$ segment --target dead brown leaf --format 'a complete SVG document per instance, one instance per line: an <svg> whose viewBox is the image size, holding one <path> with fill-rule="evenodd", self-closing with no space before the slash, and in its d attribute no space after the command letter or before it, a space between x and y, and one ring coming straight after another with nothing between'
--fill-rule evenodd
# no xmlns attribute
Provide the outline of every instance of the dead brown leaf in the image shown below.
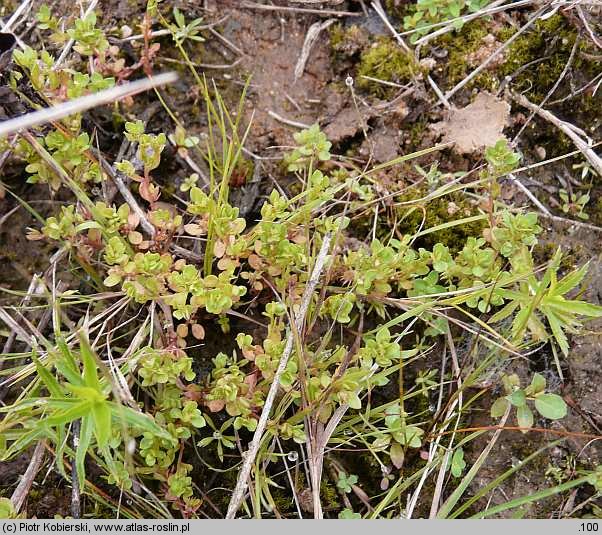
<svg viewBox="0 0 602 535"><path fill-rule="evenodd" d="M510 104L488 93L484 92L479 94L473 102L464 108L450 110L446 119L432 127L443 136L443 142L454 142L454 150L460 154L467 154L479 151L485 147L493 145L503 137L503 129L507 126L510 112Z"/></svg>

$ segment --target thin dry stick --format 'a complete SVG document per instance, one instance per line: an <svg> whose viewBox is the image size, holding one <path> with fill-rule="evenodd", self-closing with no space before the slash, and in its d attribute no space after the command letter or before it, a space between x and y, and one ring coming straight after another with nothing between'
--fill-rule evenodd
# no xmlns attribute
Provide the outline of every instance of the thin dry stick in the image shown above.
<svg viewBox="0 0 602 535"><path fill-rule="evenodd" d="M598 88L601 81L602 83L602 73L600 73L578 89L573 91L568 95L559 99L548 102L548 106L560 104L577 96L582 93L594 84L598 83ZM593 92L592 96L595 96L597 89L596 87ZM602 56L598 56L598 58L602 58Z"/></svg>
<svg viewBox="0 0 602 535"><path fill-rule="evenodd" d="M242 50L223 35L212 28L210 28L209 31L211 34L223 43L232 51L242 56L246 53Z"/></svg>
<svg viewBox="0 0 602 535"><path fill-rule="evenodd" d="M373 8L403 49L406 53L411 54L412 52L408 45L407 45L405 41L395 29L390 22L379 0L374 0L371 4Z"/></svg>
<svg viewBox="0 0 602 535"><path fill-rule="evenodd" d="M351 17L360 17L364 14L354 12L325 9L298 8L292 7L268 5L259 4L254 2L243 2L240 7L243 8L260 10L271 11L275 11L310 14L314 14L324 16Z"/></svg>
<svg viewBox="0 0 602 535"><path fill-rule="evenodd" d="M458 404L458 413L454 429L457 429L461 418L463 398L462 393L462 385L460 376L460 372L457 354L449 327L447 331L448 345L450 352L454 371L457 375L458 393L448 410L445 420L446 422L450 420ZM431 503L429 518L435 518L437 513L440 499L442 492L452 447L455 437L455 433L453 433L446 450L439 471ZM434 440L435 448L439 446L441 435ZM446 423L442 429L446 430L450 423Z"/></svg>
<svg viewBox="0 0 602 535"><path fill-rule="evenodd" d="M463 405L463 391L460 367L455 346L449 326L447 332L447 339L452 363L453 373L456 379L458 389L457 394L453 400L447 412L446 421L450 420L457 406L458 417L456 423L456 429L459 423ZM418 499L426 480L433 468L428 468L424 471L408 505L406 513L407 519L411 518L418 501ZM455 435L452 435L446 454L441 465L438 479L443 483L443 474L445 473L449 456L449 448L451 448ZM435 442L429 449L429 457L428 462L431 463L434 459L436 450L439 445L439 436ZM434 518L433 507L435 503L434 498L431 505L431 514L430 518ZM436 486L435 493L440 492L440 488ZM446 429L449 424L445 424Z"/></svg>
<svg viewBox="0 0 602 535"><path fill-rule="evenodd" d="M196 30L200 31L209 29L219 25L226 21L230 16L230 14L226 14L226 15L214 22L204 25L197 26ZM173 31L169 29L164 29L151 32L148 36L151 39L168 35L172 35ZM145 34L136 34L120 39L115 40L122 43L134 41L138 40L142 40L145 38Z"/></svg>
<svg viewBox="0 0 602 535"><path fill-rule="evenodd" d="M435 484L435 488L433 494L431 502L431 506L429 515L429 519L433 519L436 518L446 476L448 472L447 469L449 465L450 458L452 454L451 449L446 449L440 467ZM440 442L436 441L436 445L438 446Z"/></svg>
<svg viewBox="0 0 602 535"><path fill-rule="evenodd" d="M559 161L569 158L580 153L579 149L556 157L545 160L524 166L514 170L515 173L527 171ZM592 149L601 145L602 145L602 141L599 141L591 146Z"/></svg>
<svg viewBox="0 0 602 535"><path fill-rule="evenodd" d="M301 52L300 56L296 64L294 71L294 78L296 80L302 76L306 66L311 50L318 38L320 33L334 23L337 20L333 18L321 23L317 22L311 25L307 32Z"/></svg>
<svg viewBox="0 0 602 535"><path fill-rule="evenodd" d="M77 468L77 463L72 463L72 482L71 505L71 513L73 518L81 518L81 504L79 480L79 476ZM73 421L72 428L72 441L74 450L79 449L80 425L80 419Z"/></svg>
<svg viewBox="0 0 602 535"><path fill-rule="evenodd" d="M16 205L15 207L10 210L0 218L0 227L2 227L7 220L15 213L20 209L22 208L22 205Z"/></svg>
<svg viewBox="0 0 602 535"><path fill-rule="evenodd" d="M65 59L69 53L71 49L75 43L75 39L70 39L66 44L61 53L59 57L53 66L51 70L57 70ZM94 10L99 0L92 0L89 5L82 17L83 20Z"/></svg>
<svg viewBox="0 0 602 535"><path fill-rule="evenodd" d="M572 432L558 429L546 428L511 426L501 425L504 423L500 421L500 425L494 426L486 426L463 428L454 430L453 433L471 433L479 431L490 431L492 430L522 432L535 432L544 434L549 433L569 437L597 440L602 440L602 435L595 435L590 433ZM447 431L439 434L445 435L453 432L451 431ZM438 436L437 434L431 436Z"/></svg>
<svg viewBox="0 0 602 535"><path fill-rule="evenodd" d="M580 221L570 219L559 216L549 215L545 213L541 213L541 216L550 219L559 223L575 226L581 228L590 230L598 232L602 232L602 227L600 227Z"/></svg>
<svg viewBox="0 0 602 535"><path fill-rule="evenodd" d="M82 112L95 107L113 102L135 94L167 84L175 82L177 78L177 74L173 72L169 72L142 79L68 101L51 107L38 110L7 121L0 122L0 137L35 126L55 121L76 113Z"/></svg>
<svg viewBox="0 0 602 535"><path fill-rule="evenodd" d="M318 431L316 439L316 448L312 451L309 459L311 479L312 496L314 515L314 519L322 519L323 515L320 498L320 494L321 478L323 469L324 453L327 443L350 406L347 404L341 404L334 412L326 427L322 432Z"/></svg>
<svg viewBox="0 0 602 535"><path fill-rule="evenodd" d="M489 4L486 8L474 13L467 15L450 19L447 24L435 31L415 41L414 45L419 46L428 42L436 37L457 29L457 27L454 23L458 21L462 21L462 23L466 23L477 18L500 11L512 8L512 9L533 3L533 0L524 0L520 2L514 2L508 5L505 5L509 0L497 0Z"/></svg>
<svg viewBox="0 0 602 535"><path fill-rule="evenodd" d="M558 128L572 140L575 145L583 154L598 174L602 176L602 160L593 149L577 132L583 132L573 125L559 119L552 113L531 102L523 95L511 93L513 100L522 106L535 113Z"/></svg>
<svg viewBox="0 0 602 535"><path fill-rule="evenodd" d="M24 0L15 11L10 18L3 27L3 31L7 32L11 31L12 27L15 23L19 17L29 6L32 0Z"/></svg>
<svg viewBox="0 0 602 535"><path fill-rule="evenodd" d="M591 39L597 47L602 49L602 41L598 39L598 38L593 31L584 15L583 11L580 6L577 6L578 15L583 23L586 30Z"/></svg>
<svg viewBox="0 0 602 535"><path fill-rule="evenodd" d="M125 175L114 169L103 157L98 157L102 167L112 180L126 202L135 214L139 217L142 228L151 236L155 236L155 227L150 222L146 216L146 213L139 204L126 184L123 178Z"/></svg>
<svg viewBox="0 0 602 535"><path fill-rule="evenodd" d="M482 63L460 82L445 94L445 98L449 100L455 93L461 89L480 73L511 44L523 33L537 21L547 8L547 4L545 6L538 10L529 21L514 34L501 46L497 49Z"/></svg>
<svg viewBox="0 0 602 535"><path fill-rule="evenodd" d="M279 449L282 455L282 459L284 464L287 477L293 496L298 516L301 519L303 519L302 511L301 510L297 493L293 479L291 475L291 470L288 465L287 460L287 456L285 455L279 439L276 437L276 442Z"/></svg>
<svg viewBox="0 0 602 535"><path fill-rule="evenodd" d="M389 20L379 0L376 0L371 3L373 8L391 33L403 49L408 54L412 54L412 51L403 38L395 29ZM434 91L440 101L449 109L451 106L449 102L436 83L430 76L427 76L427 81Z"/></svg>
<svg viewBox="0 0 602 535"><path fill-rule="evenodd" d="M28 495L32 485L44 459L44 453L46 445L45 441L39 441L30 460L30 462L18 485L15 489L11 497L11 500L13 507L17 513L19 513Z"/></svg>
<svg viewBox="0 0 602 535"><path fill-rule="evenodd" d="M439 100L446 108L451 109L451 105L446 97L430 75L427 75L427 80L431 86L437 96Z"/></svg>
<svg viewBox="0 0 602 535"><path fill-rule="evenodd" d="M22 341L29 345L31 340L31 336L21 327L3 307L0 307L0 318L16 335Z"/></svg>
<svg viewBox="0 0 602 535"><path fill-rule="evenodd" d="M544 106L555 92L568 73L571 66L574 60L576 52L580 43L579 35L577 35L569 57L559 77L539 105L540 107ZM524 123L512 141L512 145L516 145L517 141L535 116L536 112L532 111L530 115Z"/></svg>
<svg viewBox="0 0 602 535"><path fill-rule="evenodd" d="M507 174L511 180L515 183L539 210L547 216L553 216L546 207L546 206L541 203L535 196L520 180L517 176L512 173Z"/></svg>
<svg viewBox="0 0 602 535"><path fill-rule="evenodd" d="M280 122L289 126L295 127L297 128L306 129L311 126L301 122L288 119L282 116L271 110L268 110L268 115Z"/></svg>
<svg viewBox="0 0 602 535"><path fill-rule="evenodd" d="M26 293L21 302L21 306L27 306L31 300L32 296L36 293L40 285L43 287L40 282L40 274L35 273L32 279ZM3 355L6 355L11 352L13 344L17 336L15 331L11 331L4 345L2 352ZM1 360L0 363L0 370L2 370L4 366L5 360Z"/></svg>
<svg viewBox="0 0 602 535"><path fill-rule="evenodd" d="M280 383L280 378L286 367L293 348L294 332L301 332L309 306L310 302L325 266L333 235L329 233L324 236L323 241L310 278L304 291L298 315L296 315L293 328L289 333L285 347L266 399L261 415L248 450L244 455L243 465L239 473L236 486L229 504L226 519L233 519L241 505L247 488L252 466L255 460Z"/></svg>
<svg viewBox="0 0 602 535"><path fill-rule="evenodd" d="M495 445L503 429L497 429L494 434L473 465L463 480L472 480L476 475L487 458ZM443 519L448 514L450 509L455 505L460 496L455 496L453 492L452 494L441 508L446 509L446 515L441 516ZM509 416L512 407L508 407L500 422L500 427L503 428ZM437 516L439 519L440 513ZM450 502L452 502L450 508ZM456 430L453 431L455 434Z"/></svg>
<svg viewBox="0 0 602 535"><path fill-rule="evenodd" d="M123 174L114 169L99 153L99 161L102 167L112 180L124 199L131 209L140 219L140 224L144 231L148 233L151 237L155 237L156 229L148 219L145 212L135 198L123 179ZM197 262L203 259L201 256L175 244L171 244L170 249L175 253L190 260Z"/></svg>

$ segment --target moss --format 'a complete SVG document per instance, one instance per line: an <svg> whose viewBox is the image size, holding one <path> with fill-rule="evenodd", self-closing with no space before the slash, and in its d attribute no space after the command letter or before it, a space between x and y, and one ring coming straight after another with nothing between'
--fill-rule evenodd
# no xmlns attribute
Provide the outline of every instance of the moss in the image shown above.
<svg viewBox="0 0 602 535"><path fill-rule="evenodd" d="M340 23L336 23L330 28L329 33L329 38L331 47L336 50L341 46L345 39L345 30L344 26Z"/></svg>
<svg viewBox="0 0 602 535"><path fill-rule="evenodd" d="M542 100L560 76L568 61L578 33L560 13L548 19L537 21L532 28L520 36L508 47L503 56L503 63L492 70L486 70L466 85L468 89L475 88L493 91L506 76L513 76L513 88L535 102ZM476 66L470 64L469 58L483 46L483 40L492 31L482 19L465 25L461 30L443 35L433 42L433 46L447 49L448 57L441 69L441 78L452 87L465 78ZM582 71L589 80L602 70L600 63L588 60L577 54L572 65L572 71ZM505 42L518 31L513 27L505 27L496 32L496 38L501 43ZM597 103L585 95L581 100L593 111L599 111ZM578 46L578 51L586 51L591 44L588 39L582 39Z"/></svg>
<svg viewBox="0 0 602 535"><path fill-rule="evenodd" d="M543 99L561 75L568 61L577 36L577 32L560 13L548 19L537 21L532 29L520 36L509 46L505 55L505 63L498 69L499 76L507 76L514 75L513 84L517 91L523 92L532 100L539 101ZM600 64L596 65L577 54L574 59L572 66L572 71L583 70L593 74L600 71ZM503 41L507 40L517 31L513 28L505 28L499 32L498 38ZM587 39L582 39L578 46L578 51L585 51L589 44Z"/></svg>
<svg viewBox="0 0 602 535"><path fill-rule="evenodd" d="M602 226L602 196L598 197L593 205L587 212L590 216L591 223L598 226Z"/></svg>
<svg viewBox="0 0 602 535"><path fill-rule="evenodd" d="M567 273L573 270L575 265L579 264L582 260L585 251L582 245L578 243L577 243L569 248L563 246L563 254L560 265L560 273ZM537 264L544 264L550 261L554 256L558 249L558 241L551 241L543 242L539 241L534 247L533 252L533 258Z"/></svg>
<svg viewBox="0 0 602 535"><path fill-rule="evenodd" d="M285 515L294 511L294 503L289 492L287 495L287 490L281 489L271 489L270 492L273 502L275 508L280 515Z"/></svg>
<svg viewBox="0 0 602 535"><path fill-rule="evenodd" d="M9 0L5 0L7 1L2 2L2 5L0 5L0 16L5 16L10 15L15 12L16 9L19 3L19 2Z"/></svg>
<svg viewBox="0 0 602 535"><path fill-rule="evenodd" d="M412 151L418 148L422 141L429 124L425 118L420 118L410 124L408 129L404 130L404 134L409 142L409 145L406 150Z"/></svg>
<svg viewBox="0 0 602 535"><path fill-rule="evenodd" d="M325 478L323 478L320 488L320 495L321 501L325 510L332 509L336 510L340 509L341 505L341 501L337 490L334 484Z"/></svg>
<svg viewBox="0 0 602 535"><path fill-rule="evenodd" d="M409 82L420 73L421 69L413 57L405 53L393 39L380 37L373 45L362 53L359 64L357 86L379 97L386 97L393 92L394 88L361 77L365 76L399 84L405 84Z"/></svg>
<svg viewBox="0 0 602 535"><path fill-rule="evenodd" d="M8 247L0 247L0 258L2 258L8 261L13 262L17 260L18 260L19 256L18 252L14 250L14 248L10 246L6 246Z"/></svg>
<svg viewBox="0 0 602 535"><path fill-rule="evenodd" d="M481 214L474 204L470 202L462 192L454 192L421 205L394 206L390 208L394 213L381 214L376 230L376 237L386 243L391 237L392 228L395 227L396 233L394 237L398 238L402 235L415 235L420 229L425 230L446 223ZM447 246L453 254L461 250L469 237L481 237L483 232L487 225L487 220L484 219L454 226L422 236L415 241L413 247L418 248L432 249L436 243L441 243ZM374 222L371 214L353 219L352 235L356 237L364 237L372 231ZM425 197L428 193L427 188L412 188L405 194L395 198L401 202L410 202Z"/></svg>
<svg viewBox="0 0 602 535"><path fill-rule="evenodd" d="M409 5L399 0L385 0L385 4L386 12L396 17L401 18L406 15L408 11Z"/></svg>
<svg viewBox="0 0 602 535"><path fill-rule="evenodd" d="M423 230L428 229L452 221L478 214L475 206L471 203L460 193L456 192L430 201L424 207L425 212L418 208L403 206L397 208L398 222L398 229L401 234L415 234L421 226ZM453 253L461 250L469 236L480 237L487 223L483 220L473 222L455 226L428 234L418 239L415 243L416 247L423 247L429 250L437 243L444 243ZM426 194L427 191L413 191L411 198L400 198L400 201L407 201Z"/></svg>
<svg viewBox="0 0 602 535"><path fill-rule="evenodd" d="M448 56L445 64L443 73L446 85L452 87L465 78L474 68L469 62L468 58L483 46L483 41L489 32L484 22L479 20L465 25L458 31L445 34L434 41L433 46L447 48ZM486 71L471 81L466 87L470 88L475 87L492 91L498 84L498 79L494 74Z"/></svg>
<svg viewBox="0 0 602 535"><path fill-rule="evenodd" d="M330 31L330 44L333 50L346 56L351 56L357 52L368 44L368 37L366 31L355 25L344 27L341 23L333 25Z"/></svg>
<svg viewBox="0 0 602 535"><path fill-rule="evenodd" d="M536 262L542 264L550 260L554 255L558 247L553 243L546 243L538 242L533 249L533 257Z"/></svg>

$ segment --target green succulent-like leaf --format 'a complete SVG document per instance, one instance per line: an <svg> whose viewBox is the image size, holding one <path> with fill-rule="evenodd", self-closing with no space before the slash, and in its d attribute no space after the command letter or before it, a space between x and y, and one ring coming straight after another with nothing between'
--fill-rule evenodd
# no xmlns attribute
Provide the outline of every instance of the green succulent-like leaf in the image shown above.
<svg viewBox="0 0 602 535"><path fill-rule="evenodd" d="M464 459L464 452L461 447L456 449L452 457L450 471L454 477L460 477L462 473L466 466L466 463Z"/></svg>
<svg viewBox="0 0 602 535"><path fill-rule="evenodd" d="M526 405L526 395L524 390L518 389L513 392L512 394L508 395L506 399L515 407L521 407Z"/></svg>
<svg viewBox="0 0 602 535"><path fill-rule="evenodd" d="M510 405L510 402L505 398L498 398L493 404L490 410L491 417L498 418L503 416Z"/></svg>
<svg viewBox="0 0 602 535"><path fill-rule="evenodd" d="M537 410L543 417L554 420L564 418L567 414L567 406L565 401L558 395L550 393L544 393L536 397L535 402L535 406Z"/></svg>
<svg viewBox="0 0 602 535"><path fill-rule="evenodd" d="M532 428L534 421L534 417L532 412L530 408L526 405L517 408L517 422L519 427L524 428ZM524 433L528 432L525 429L523 432Z"/></svg>

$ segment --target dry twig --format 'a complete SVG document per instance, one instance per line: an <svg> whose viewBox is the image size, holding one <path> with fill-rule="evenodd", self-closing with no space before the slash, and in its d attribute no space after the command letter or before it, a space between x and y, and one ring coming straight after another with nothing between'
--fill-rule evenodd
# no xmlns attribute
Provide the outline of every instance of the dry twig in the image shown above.
<svg viewBox="0 0 602 535"><path fill-rule="evenodd" d="M273 118L282 123L296 128L306 129L311 126L304 123L288 119L282 116L271 110L268 110L268 115Z"/></svg>
<svg viewBox="0 0 602 535"><path fill-rule="evenodd" d="M13 492L11 499L13 507L17 513L19 513L28 495L36 476L42 465L44 458L44 453L46 445L46 441L39 441L35 448L29 464L19 483Z"/></svg>
<svg viewBox="0 0 602 535"><path fill-rule="evenodd" d="M302 76L312 48L321 32L331 26L337 19L329 19L324 22L317 22L311 25L307 32L300 56L296 64L294 71L294 76L295 80Z"/></svg>
<svg viewBox="0 0 602 535"><path fill-rule="evenodd" d="M241 8L254 9L259 10L289 12L293 13L314 14L324 16L349 17L360 17L364 14L354 12L325 9L299 8L282 6L264 5L249 1L246 1L241 4Z"/></svg>
<svg viewBox="0 0 602 535"><path fill-rule="evenodd" d="M454 94L465 86L480 73L495 59L505 50L521 35L538 20L547 8L547 4L541 8L514 34L502 45L497 49L483 62L468 75L449 91L445 93L445 98L449 100Z"/></svg>
<svg viewBox="0 0 602 535"><path fill-rule="evenodd" d="M129 96L163 85L175 82L177 78L177 74L173 72L168 72L149 78L145 78L68 101L51 107L38 110L0 123L0 137L35 126L52 122L74 114L79 113L98 106L114 102Z"/></svg>
<svg viewBox="0 0 602 535"><path fill-rule="evenodd" d="M273 404L280 384L280 379L286 367L293 350L294 336L295 331L301 333L311 299L326 263L332 238L332 234L325 234L322 244L309 280L306 285L299 311L295 318L294 324L288 336L284 350L265 401L261 415L248 450L243 456L244 460L243 465L239 473L236 486L229 504L226 519L234 518L244 498L252 466L255 461Z"/></svg>
<svg viewBox="0 0 602 535"><path fill-rule="evenodd" d="M524 95L511 93L512 99L520 105L535 113L558 128L573 141L575 145L582 153L598 174L602 177L602 160L588 143L582 138L586 135L582 130L569 123L558 118L552 113L529 101Z"/></svg>

